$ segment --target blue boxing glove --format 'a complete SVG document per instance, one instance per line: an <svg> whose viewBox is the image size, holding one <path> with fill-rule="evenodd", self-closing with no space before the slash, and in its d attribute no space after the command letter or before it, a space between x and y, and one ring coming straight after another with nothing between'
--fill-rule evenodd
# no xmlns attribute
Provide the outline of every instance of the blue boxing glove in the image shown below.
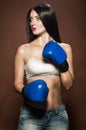
<svg viewBox="0 0 86 130"><path fill-rule="evenodd" d="M28 99L35 102L42 102L46 101L46 99L48 95L49 90L45 81L41 80L36 80L28 84L22 89L22 93L26 100L27 99Z"/></svg>
<svg viewBox="0 0 86 130"><path fill-rule="evenodd" d="M67 59L67 56L63 48L56 42L52 40L50 41L45 45L43 50L42 55L45 59L51 59L53 62L54 60L54 62L57 66L61 73L62 72L66 72L67 71L69 66L68 67L68 63L66 59Z"/></svg>

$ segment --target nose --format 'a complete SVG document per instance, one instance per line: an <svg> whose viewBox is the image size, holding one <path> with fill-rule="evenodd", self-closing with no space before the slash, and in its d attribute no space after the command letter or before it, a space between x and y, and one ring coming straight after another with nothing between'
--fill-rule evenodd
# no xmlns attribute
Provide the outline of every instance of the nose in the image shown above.
<svg viewBox="0 0 86 130"><path fill-rule="evenodd" d="M36 23L36 19L32 19L30 23L31 26L34 26Z"/></svg>

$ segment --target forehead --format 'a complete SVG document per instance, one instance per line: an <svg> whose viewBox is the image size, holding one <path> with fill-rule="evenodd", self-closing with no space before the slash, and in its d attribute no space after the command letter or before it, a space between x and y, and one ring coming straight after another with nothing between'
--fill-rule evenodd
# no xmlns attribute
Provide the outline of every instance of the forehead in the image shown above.
<svg viewBox="0 0 86 130"><path fill-rule="evenodd" d="M32 10L30 14L30 17L34 17L38 16L37 12L34 10Z"/></svg>

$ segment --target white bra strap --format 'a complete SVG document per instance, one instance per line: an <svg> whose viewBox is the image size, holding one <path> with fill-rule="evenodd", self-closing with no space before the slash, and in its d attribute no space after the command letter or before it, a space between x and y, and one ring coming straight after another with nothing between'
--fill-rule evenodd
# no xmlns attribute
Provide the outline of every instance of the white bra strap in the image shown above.
<svg viewBox="0 0 86 130"><path fill-rule="evenodd" d="M28 44L28 49L29 55L31 58L31 53L30 44Z"/></svg>

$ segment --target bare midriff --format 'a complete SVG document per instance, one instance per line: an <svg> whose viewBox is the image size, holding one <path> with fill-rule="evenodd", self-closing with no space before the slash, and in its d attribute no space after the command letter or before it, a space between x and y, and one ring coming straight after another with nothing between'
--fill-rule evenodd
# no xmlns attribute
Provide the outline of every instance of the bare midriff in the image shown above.
<svg viewBox="0 0 86 130"><path fill-rule="evenodd" d="M61 84L60 77L58 76L54 76L50 77L43 77L39 78L35 77L37 78L32 78L28 80L27 79L27 83L29 83L38 79L41 79L45 81L46 82L49 89L49 91L47 99L44 103L40 103L29 101L30 100L25 101L25 103L32 107L39 108L40 109L51 110L56 108L62 105L63 103L61 97Z"/></svg>

